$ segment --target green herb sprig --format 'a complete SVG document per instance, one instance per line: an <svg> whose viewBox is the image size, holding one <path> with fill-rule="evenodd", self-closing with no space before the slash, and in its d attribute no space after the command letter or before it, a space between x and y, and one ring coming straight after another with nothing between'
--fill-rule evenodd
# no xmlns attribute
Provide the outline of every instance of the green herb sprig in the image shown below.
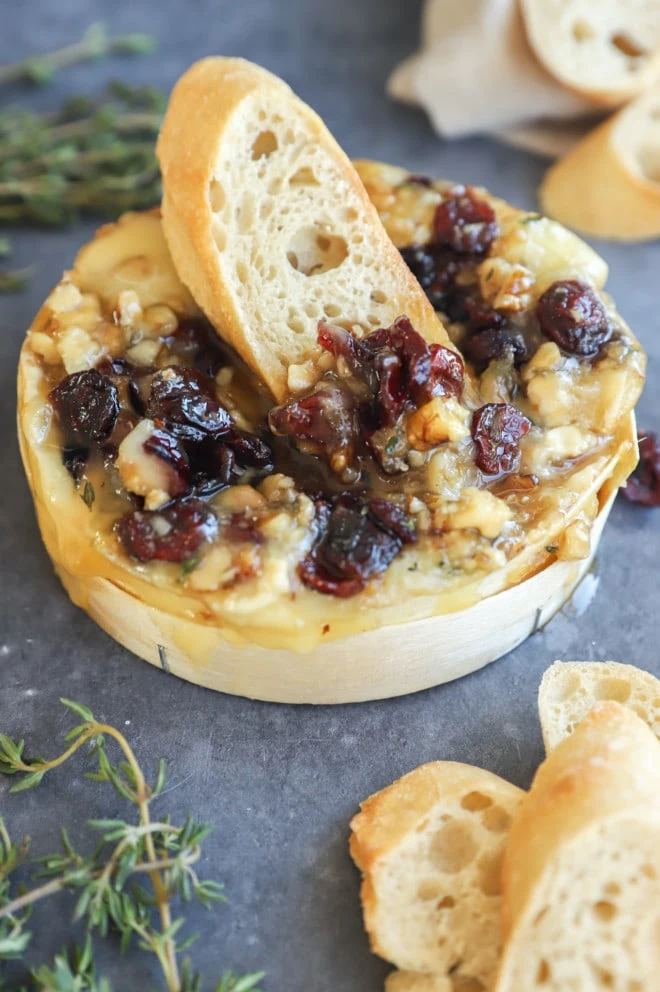
<svg viewBox="0 0 660 992"><path fill-rule="evenodd" d="M17 106L0 111L0 225L19 226L34 225L60 227L73 223L82 213L112 218L127 210L148 208L159 202L161 193L160 175L154 148L166 102L164 94L152 86L133 86L123 82L113 82L99 99L78 96L66 101L56 112L37 113ZM23 81L46 83L57 70L77 62L123 52L144 54L156 47L153 39L143 34L109 38L101 25L93 25L79 42L49 54L29 58L10 66L0 66L0 83ZM29 270L0 272L0 292L18 291L26 285ZM8 255L10 247L6 238L0 241L0 255Z"/></svg>
<svg viewBox="0 0 660 992"><path fill-rule="evenodd" d="M143 54L152 52L155 48L155 41L150 35L135 33L121 36L109 37L103 23L94 23L89 27L80 41L51 52L40 55L32 56L12 64L0 66L0 84L23 82L42 84L49 82L58 71L75 64L117 54Z"/></svg>
<svg viewBox="0 0 660 992"><path fill-rule="evenodd" d="M174 825L168 815L152 819L151 805L166 783L166 765L160 760L153 785L149 785L129 743L119 729L97 721L87 706L64 698L60 701L83 721L66 734L67 748L52 760L24 758L25 744L0 733L0 774L21 776L9 791L15 793L37 786L46 774L69 761L80 750L90 744L97 768L86 776L94 781L110 783L118 794L137 809L137 820L101 819L88 821L98 840L92 855L77 852L63 828L61 851L37 859L39 884L29 890L18 889L14 884L14 873L28 858L29 840L14 843L0 818L0 960L23 958L32 937L28 924L31 907L44 898L65 891L75 895L73 921L85 921L88 933L84 946L57 956L52 967L42 967L32 972L32 985L17 992L111 992L109 984L95 975L92 932L105 938L111 930L118 933L123 951L135 940L140 948L154 954L159 963L167 992L202 992L202 980L188 959L180 960L197 935L179 936L185 922L184 915L175 915L175 907L195 899L206 908L225 899L222 886L215 881L200 879L194 867L201 857L201 845L211 828L188 817L181 827ZM215 986L215 992L256 992L263 973L238 976L228 971ZM111 742L118 746L123 759L113 765L106 749Z"/></svg>

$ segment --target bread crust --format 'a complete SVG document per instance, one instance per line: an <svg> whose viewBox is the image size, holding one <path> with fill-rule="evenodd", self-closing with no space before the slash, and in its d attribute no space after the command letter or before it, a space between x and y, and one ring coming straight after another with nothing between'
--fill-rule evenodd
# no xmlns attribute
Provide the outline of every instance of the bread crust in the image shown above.
<svg viewBox="0 0 660 992"><path fill-rule="evenodd" d="M523 796L523 791L488 771L455 762L438 761L422 765L363 802L359 813L351 820L350 854L363 875L361 894L364 922L373 951L401 968L423 972L437 972L448 981L456 957L461 978L489 982L495 966L499 940L499 898L489 888L487 898L472 876L474 862L492 864L497 872L507 825ZM456 944L455 948L428 947L424 937L417 935L421 947L416 951L410 942L402 948L400 939L391 934L397 930L398 901L408 906L407 878L393 889L393 875L410 869L410 844L420 842L427 836L431 845L441 843L436 849L436 858L460 859L445 872L439 867L442 891L429 903L417 892L415 898L425 927L435 910L435 901L443 896L450 902L457 922L445 922L441 944ZM483 847L464 860L463 844L472 844L473 830L477 830ZM456 824L456 836L441 838L443 825ZM425 875L435 862L420 867L419 885L430 884ZM494 815L485 831L480 818L490 812ZM459 919L468 931L463 933Z"/></svg>
<svg viewBox="0 0 660 992"><path fill-rule="evenodd" d="M630 171L615 150L613 141L620 115L630 112L627 108L591 132L570 152L547 171L539 191L540 203L543 211L563 224L588 236L625 241L633 241L654 239L660 236L660 185L644 179Z"/></svg>
<svg viewBox="0 0 660 992"><path fill-rule="evenodd" d="M601 86L595 86L580 82L574 59L562 61L558 55L557 35L562 32L569 33L572 29L567 25L570 18L565 10L550 25L543 17L552 18L552 14L548 14L548 0L520 0L528 41L539 61L556 80L569 90L587 99L596 106L616 108L635 97L655 82L660 74L660 46L657 38L644 38L654 46L645 65L626 75L621 68L617 87L604 70ZM575 14L579 27L582 13L589 5L575 3L575 0L568 0L564 7L572 3L576 9ZM616 0L610 0L609 5L603 1L602 6L622 7L622 15L628 14L625 0L619 4ZM604 44L612 44L613 38L602 39ZM603 11L599 8L599 21L603 21ZM596 13L592 4L589 13Z"/></svg>
<svg viewBox="0 0 660 992"><path fill-rule="evenodd" d="M503 927L506 943L495 992L511 989L510 976L518 954L524 953L533 928L533 919L543 906L546 887L561 871L563 853L578 841L583 843L586 858L590 841L604 825L621 823L622 842L625 846L625 822L645 823L660 836L660 743L640 718L616 702L609 701L598 704L572 735L561 742L540 767L529 792L522 801L509 832L503 870Z"/></svg>
<svg viewBox="0 0 660 992"><path fill-rule="evenodd" d="M538 705L546 752L550 753L564 737L571 733L576 724L588 714L597 701L612 700L620 702L644 718L656 736L660 738L660 681L648 672L634 666L613 661L596 662L582 661L557 661L545 671L539 688Z"/></svg>
<svg viewBox="0 0 660 992"><path fill-rule="evenodd" d="M447 335L430 303L389 239L353 165L327 129L320 117L297 97L285 83L267 71L241 59L207 58L193 65L176 84L171 96L157 147L163 178L163 221L166 237L179 275L214 326L270 388L278 402L288 396L286 360L260 341L260 327L254 327L223 272L223 256L213 238L213 217L209 194L218 152L236 115L247 98L260 97L276 105L284 118L297 117L306 131L308 143L319 147L334 164L344 186L343 192L360 216L358 222L367 234L375 254L381 259L385 277L382 286L374 285L372 291L387 291L390 323L404 312L425 339L448 344ZM316 324L311 321L306 335L289 334L287 359L291 362L305 361L316 345ZM285 257L274 262L286 266Z"/></svg>

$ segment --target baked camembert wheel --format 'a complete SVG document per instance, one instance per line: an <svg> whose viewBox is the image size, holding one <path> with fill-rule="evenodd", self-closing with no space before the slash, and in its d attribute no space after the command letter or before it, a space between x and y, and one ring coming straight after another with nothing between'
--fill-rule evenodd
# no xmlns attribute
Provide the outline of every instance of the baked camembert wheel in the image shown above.
<svg viewBox="0 0 660 992"><path fill-rule="evenodd" d="M456 676L503 653L562 604L589 561L612 494L635 466L636 450L631 414L644 382L644 353L602 290L607 267L587 245L551 221L516 210L481 190L427 179L365 161L356 166L387 231L447 325L446 344L425 341L404 313L390 327L346 327L321 318L313 350L288 368L288 397L280 404L207 322L176 275L157 213L131 214L100 230L47 300L26 337L19 366L19 437L45 543L69 594L110 633L143 657L217 689L276 699L332 702L396 694Z"/></svg>

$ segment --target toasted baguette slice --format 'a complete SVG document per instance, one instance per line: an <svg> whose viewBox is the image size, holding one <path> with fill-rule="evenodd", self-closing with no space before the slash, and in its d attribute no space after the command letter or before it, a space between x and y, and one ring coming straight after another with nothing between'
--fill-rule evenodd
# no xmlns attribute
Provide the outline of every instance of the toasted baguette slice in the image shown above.
<svg viewBox="0 0 660 992"><path fill-rule="evenodd" d="M451 978L444 975L422 974L414 972L397 970L388 975L385 982L385 992L455 992L460 986L452 982ZM482 983L473 984L474 992L480 992L483 988ZM469 992L469 986L463 985L461 991Z"/></svg>
<svg viewBox="0 0 660 992"><path fill-rule="evenodd" d="M538 58L550 73L564 85L600 105L618 106L636 96L656 80L660 74L660 4L646 0L600 0L599 4L591 0L520 0L529 41Z"/></svg>
<svg viewBox="0 0 660 992"><path fill-rule="evenodd" d="M602 662L564 662L556 661L544 674L539 691L538 706L546 750L549 754L565 737L569 736L599 701L614 700L634 711L660 739L660 681L652 675L633 666L612 661Z"/></svg>
<svg viewBox="0 0 660 992"><path fill-rule="evenodd" d="M561 742L539 769L530 792L523 800L509 832L504 866L503 925L506 943L495 992L579 992L602 992L605 988L621 992L651 992L660 986L660 743L640 717L616 702L599 703L570 737Z"/></svg>
<svg viewBox="0 0 660 992"><path fill-rule="evenodd" d="M540 189L540 201L543 211L562 223L587 235L626 241L654 239L660 236L660 86L656 86L591 132L570 152L547 172Z"/></svg>
<svg viewBox="0 0 660 992"><path fill-rule="evenodd" d="M363 333L390 324L404 312L427 340L448 344L447 334L423 292L391 242L354 169L319 117L280 80L266 71L240 59L208 58L194 65L175 85L157 146L163 175L163 224L170 250L180 277L219 332L266 383L279 401L288 396L287 369L317 352L317 324L323 317Z"/></svg>
<svg viewBox="0 0 660 992"><path fill-rule="evenodd" d="M489 772L454 762L435 762L422 766L365 801L352 821L351 856L363 873L362 898L365 925L373 951L402 969L435 974L440 977L473 984L475 989L489 989L496 969L500 946L500 865L509 823L522 798L522 791Z"/></svg>

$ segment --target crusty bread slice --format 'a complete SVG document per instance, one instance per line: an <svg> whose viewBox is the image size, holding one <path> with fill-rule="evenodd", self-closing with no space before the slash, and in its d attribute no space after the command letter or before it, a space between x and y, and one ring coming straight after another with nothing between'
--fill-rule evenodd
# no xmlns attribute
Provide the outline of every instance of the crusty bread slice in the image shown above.
<svg viewBox="0 0 660 992"><path fill-rule="evenodd" d="M520 0L529 41L539 60L553 76L566 86L598 104L609 106L618 106L642 92L660 76L660 4L646 0L583 0Z"/></svg>
<svg viewBox="0 0 660 992"><path fill-rule="evenodd" d="M158 144L158 154L163 175L163 227L179 276L220 333L268 385L278 401L288 396L287 369L317 352L317 323L323 317L362 333L390 324L404 312L427 340L448 344L447 334L424 293L391 242L354 169L319 117L276 76L241 59L208 58L192 66L174 87Z"/></svg>
<svg viewBox="0 0 660 992"><path fill-rule="evenodd" d="M626 241L654 239L660 236L660 86L656 86L592 131L547 172L540 189L540 203L543 211L560 222L587 235Z"/></svg>
<svg viewBox="0 0 660 992"><path fill-rule="evenodd" d="M362 897L364 920L373 951L403 969L437 975L437 982L451 978L449 989L463 987L478 992L491 988L500 948L500 865L509 823L524 793L490 772L454 762L434 762L420 767L365 801L352 822L351 855L363 874ZM407 981L396 977L394 983Z"/></svg>
<svg viewBox="0 0 660 992"><path fill-rule="evenodd" d="M549 754L563 739L572 733L579 724L599 701L614 700L634 711L660 739L660 681L651 674L633 666L612 661L600 662L565 662L557 661L545 671L541 682L538 700L539 712L546 750Z"/></svg>
<svg viewBox="0 0 660 992"><path fill-rule="evenodd" d="M506 942L495 992L604 992L654 992L660 985L660 743L640 717L616 702L599 703L571 735L560 743L539 769L530 792L523 800L509 832L503 871L503 926Z"/></svg>
<svg viewBox="0 0 660 992"><path fill-rule="evenodd" d="M445 975L422 974L414 972L397 970L390 973L385 980L385 992L454 992L459 986L452 982L451 978ZM474 988L474 992L481 992L482 986L478 983ZM465 992L469 992L469 986L464 986Z"/></svg>

